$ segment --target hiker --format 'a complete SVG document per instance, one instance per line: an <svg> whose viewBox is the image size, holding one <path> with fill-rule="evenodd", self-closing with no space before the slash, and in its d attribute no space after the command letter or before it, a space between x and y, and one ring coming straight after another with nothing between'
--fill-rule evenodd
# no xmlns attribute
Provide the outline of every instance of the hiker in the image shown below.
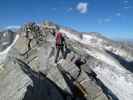
<svg viewBox="0 0 133 100"><path fill-rule="evenodd" d="M81 57L79 57L75 60L75 64L80 70L81 65L85 64L86 63L86 59L81 59Z"/></svg>
<svg viewBox="0 0 133 100"><path fill-rule="evenodd" d="M29 40L29 41L28 45L30 46L28 46L30 50L31 47L30 44L33 39L36 41L36 44L39 44L40 37L41 35L41 31L39 26L34 22L31 22L26 25L26 30L25 28L26 32L26 38L30 39Z"/></svg>
<svg viewBox="0 0 133 100"><path fill-rule="evenodd" d="M31 48L31 41L33 40L33 36L31 34L32 30L31 32L31 23L28 23L25 28L26 33L25 36L28 40L28 45L27 43L28 47L28 52Z"/></svg>
<svg viewBox="0 0 133 100"><path fill-rule="evenodd" d="M80 76L82 71L81 66L85 64L86 64L87 60L86 62L86 59L81 59L83 58L79 57L75 60L74 64L79 68L79 72L77 76L77 78Z"/></svg>
<svg viewBox="0 0 133 100"><path fill-rule="evenodd" d="M65 39L62 33L60 32L56 32L55 36L56 38L56 49L57 53L56 51L55 63L57 63L60 51L61 51L63 59L65 59L65 58L64 45L66 47Z"/></svg>

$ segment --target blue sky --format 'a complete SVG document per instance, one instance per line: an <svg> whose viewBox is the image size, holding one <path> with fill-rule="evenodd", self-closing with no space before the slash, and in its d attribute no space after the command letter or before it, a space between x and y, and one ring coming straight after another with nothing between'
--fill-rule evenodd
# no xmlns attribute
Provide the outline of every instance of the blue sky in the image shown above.
<svg viewBox="0 0 133 100"><path fill-rule="evenodd" d="M83 32L97 32L101 33L106 36L112 38L126 38L133 39L133 0L0 0L0 27L5 27L15 25L15 26L20 25L22 25L27 22L30 21L42 22L44 20L50 20L56 23L61 25L70 27Z"/></svg>

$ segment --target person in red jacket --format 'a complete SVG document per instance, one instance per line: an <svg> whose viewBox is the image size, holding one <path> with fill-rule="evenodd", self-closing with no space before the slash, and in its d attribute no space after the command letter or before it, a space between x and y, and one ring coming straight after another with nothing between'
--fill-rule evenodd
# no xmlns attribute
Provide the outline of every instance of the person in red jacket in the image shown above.
<svg viewBox="0 0 133 100"><path fill-rule="evenodd" d="M56 32L55 36L56 38L56 49L57 53L56 51L55 63L57 63L60 51L61 51L63 59L65 59L65 56L64 47L66 44L65 45L65 40L63 34L60 32Z"/></svg>

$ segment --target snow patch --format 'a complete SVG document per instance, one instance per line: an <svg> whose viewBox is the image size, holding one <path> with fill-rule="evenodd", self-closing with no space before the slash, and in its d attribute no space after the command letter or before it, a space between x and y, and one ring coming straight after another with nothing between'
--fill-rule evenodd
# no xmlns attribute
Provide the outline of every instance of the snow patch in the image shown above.
<svg viewBox="0 0 133 100"><path fill-rule="evenodd" d="M9 26L5 27L5 29L18 29L22 26L14 25Z"/></svg>
<svg viewBox="0 0 133 100"><path fill-rule="evenodd" d="M5 51L0 52L0 64L5 60L10 49L14 46L16 42L19 37L19 35L16 35L16 36L13 42L9 47L4 50Z"/></svg>
<svg viewBox="0 0 133 100"><path fill-rule="evenodd" d="M107 68L102 69L99 67L97 68L92 69L97 73L98 77L109 89L113 91L114 95L115 93L117 97L121 100L132 100L133 96L133 83L127 81L126 78L129 76L126 74L126 70L125 69L125 74L121 73L121 76L117 75L120 74L120 70L119 73L116 73L118 69L110 70L110 69L106 67Z"/></svg>
<svg viewBox="0 0 133 100"><path fill-rule="evenodd" d="M90 49L84 48L84 51L88 53L90 55L104 62L109 65L112 65L110 66L105 66L104 68L100 66L97 66L92 68L96 73L97 74L99 79L116 95L120 100L132 100L133 98L133 74L126 69L122 66L120 64L116 59L109 55L105 52L101 50L101 51L96 48L97 49L89 48ZM83 35L83 39L78 38L76 35L70 33L70 32L63 30L59 30L62 32L66 34L66 36L83 44L84 44L88 45L90 41L92 38L91 36L87 35Z"/></svg>

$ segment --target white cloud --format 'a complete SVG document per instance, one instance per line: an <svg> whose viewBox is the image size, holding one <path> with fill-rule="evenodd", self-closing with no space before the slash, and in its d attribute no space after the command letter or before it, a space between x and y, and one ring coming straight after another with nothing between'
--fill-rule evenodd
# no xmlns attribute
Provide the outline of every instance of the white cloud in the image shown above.
<svg viewBox="0 0 133 100"><path fill-rule="evenodd" d="M80 13L86 13L88 9L88 3L84 2L80 2L80 4L79 2L76 8Z"/></svg>
<svg viewBox="0 0 133 100"><path fill-rule="evenodd" d="M130 6L125 6L124 9L129 9L133 7Z"/></svg>
<svg viewBox="0 0 133 100"><path fill-rule="evenodd" d="M103 22L103 20L102 19L98 19L98 24L102 24Z"/></svg>
<svg viewBox="0 0 133 100"><path fill-rule="evenodd" d="M110 22L112 20L110 18L106 18L105 17L104 22Z"/></svg>
<svg viewBox="0 0 133 100"><path fill-rule="evenodd" d="M69 10L73 10L73 8L69 8Z"/></svg>
<svg viewBox="0 0 133 100"><path fill-rule="evenodd" d="M121 16L121 13L116 13L116 16Z"/></svg>
<svg viewBox="0 0 133 100"><path fill-rule="evenodd" d="M129 1L127 0L125 0L124 3L129 3Z"/></svg>
<svg viewBox="0 0 133 100"><path fill-rule="evenodd" d="M67 12L68 11L69 12L73 10L73 8L72 7L68 8Z"/></svg>
<svg viewBox="0 0 133 100"><path fill-rule="evenodd" d="M97 22L98 24L102 24L111 22L111 18L113 16L109 16L111 17L101 19L98 19Z"/></svg>

